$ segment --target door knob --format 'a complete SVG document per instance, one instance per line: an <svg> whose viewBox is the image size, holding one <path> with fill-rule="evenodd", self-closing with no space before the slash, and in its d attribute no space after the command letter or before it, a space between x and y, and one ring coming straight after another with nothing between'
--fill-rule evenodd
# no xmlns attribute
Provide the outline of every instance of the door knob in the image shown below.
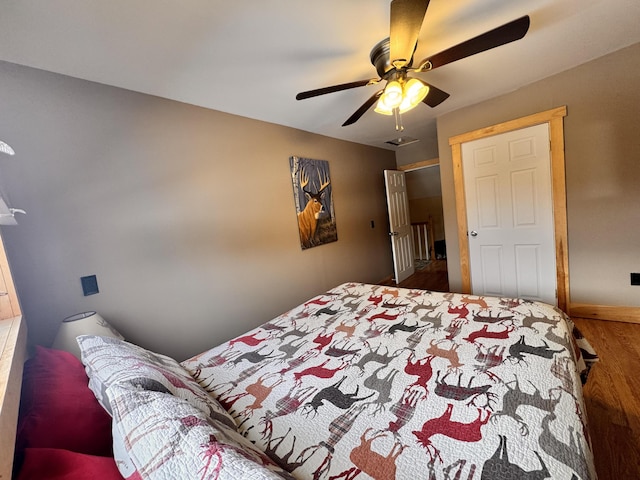
<svg viewBox="0 0 640 480"><path fill-rule="evenodd" d="M473 229L470 233L471 236L476 237L478 234L478 232L474 230Z"/></svg>
<svg viewBox="0 0 640 480"><path fill-rule="evenodd" d="M389 236L396 236L400 234L397 232L389 232Z"/></svg>

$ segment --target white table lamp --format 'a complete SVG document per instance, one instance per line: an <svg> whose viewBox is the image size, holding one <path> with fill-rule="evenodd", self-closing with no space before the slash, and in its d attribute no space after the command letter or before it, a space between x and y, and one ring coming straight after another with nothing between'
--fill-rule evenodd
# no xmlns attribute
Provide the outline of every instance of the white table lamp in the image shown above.
<svg viewBox="0 0 640 480"><path fill-rule="evenodd" d="M63 350L71 353L80 359L81 355L76 339L78 335L96 335L124 340L124 337L118 332L98 314L94 311L80 313L66 318L62 322L52 346L53 349Z"/></svg>

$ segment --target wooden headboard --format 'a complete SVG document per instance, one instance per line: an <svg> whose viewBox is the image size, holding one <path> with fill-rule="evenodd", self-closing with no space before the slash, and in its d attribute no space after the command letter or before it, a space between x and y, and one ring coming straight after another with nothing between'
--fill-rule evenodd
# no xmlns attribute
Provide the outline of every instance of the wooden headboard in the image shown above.
<svg viewBox="0 0 640 480"><path fill-rule="evenodd" d="M26 324L20 316L0 321L0 480L11 480L18 414L22 381L23 368L27 355L26 349L27 333Z"/></svg>

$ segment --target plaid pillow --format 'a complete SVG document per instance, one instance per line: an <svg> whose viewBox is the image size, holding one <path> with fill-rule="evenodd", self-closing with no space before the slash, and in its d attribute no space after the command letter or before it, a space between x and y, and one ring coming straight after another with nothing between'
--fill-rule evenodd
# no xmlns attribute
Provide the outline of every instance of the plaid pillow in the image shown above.
<svg viewBox="0 0 640 480"><path fill-rule="evenodd" d="M140 347L115 338L85 335L77 338L86 372L89 378L89 387L103 407L112 415L112 409L105 392L111 385L120 385L141 390L160 392L173 395L188 402L215 420L235 429L236 425L235 421L216 399L203 389L179 363L170 357L151 352Z"/></svg>
<svg viewBox="0 0 640 480"><path fill-rule="evenodd" d="M184 479L208 478L220 480L272 480L293 479L293 477L276 465L263 453L235 430L212 420L187 402L176 397L153 391L139 391L116 385L106 390L113 412L114 455L121 474L127 478L137 473L143 480L165 480L169 478Z"/></svg>

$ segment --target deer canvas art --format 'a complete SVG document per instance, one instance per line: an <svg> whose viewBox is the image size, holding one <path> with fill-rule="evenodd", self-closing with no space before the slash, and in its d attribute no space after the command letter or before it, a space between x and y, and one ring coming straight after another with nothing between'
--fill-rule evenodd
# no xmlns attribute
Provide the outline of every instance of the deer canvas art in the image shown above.
<svg viewBox="0 0 640 480"><path fill-rule="evenodd" d="M301 246L303 250L320 245L337 241L337 232L332 197L332 189L328 161L316 160L291 156L290 161L291 173Z"/></svg>

